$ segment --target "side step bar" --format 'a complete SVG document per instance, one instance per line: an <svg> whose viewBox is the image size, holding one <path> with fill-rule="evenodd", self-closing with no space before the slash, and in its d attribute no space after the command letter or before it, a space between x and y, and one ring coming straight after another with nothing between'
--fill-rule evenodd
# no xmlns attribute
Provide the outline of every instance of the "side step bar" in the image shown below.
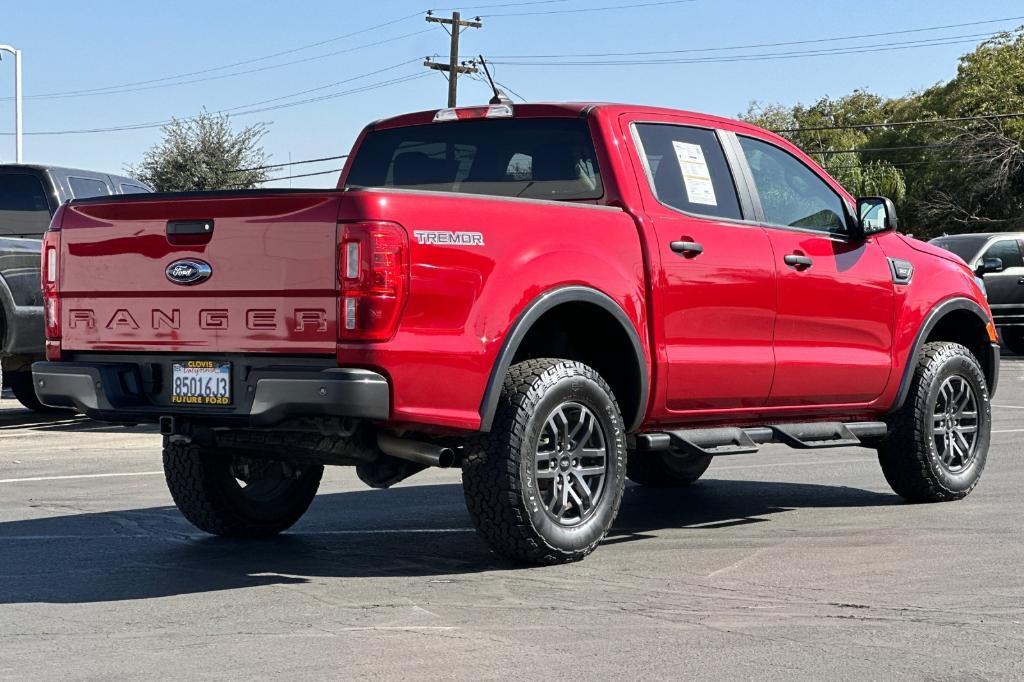
<svg viewBox="0 0 1024 682"><path fill-rule="evenodd" d="M685 455L715 456L757 453L760 444L779 443L800 449L813 449L833 447L860 446L865 438L879 438L887 434L887 425L883 422L811 422L768 425L756 427L724 427L674 430L663 432L638 434L635 438L636 449L644 451L677 451Z"/></svg>

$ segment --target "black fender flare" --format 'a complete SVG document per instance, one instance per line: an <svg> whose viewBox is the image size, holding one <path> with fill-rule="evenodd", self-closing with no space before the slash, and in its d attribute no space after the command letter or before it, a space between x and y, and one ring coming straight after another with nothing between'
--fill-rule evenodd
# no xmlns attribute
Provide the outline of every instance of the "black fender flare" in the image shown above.
<svg viewBox="0 0 1024 682"><path fill-rule="evenodd" d="M15 303L13 295L5 278L0 273L0 356L9 348L12 341L13 330L13 326L15 322Z"/></svg>
<svg viewBox="0 0 1024 682"><path fill-rule="evenodd" d="M639 335L630 319L615 301L600 291L585 286L566 286L543 293L528 304L516 319L506 336L490 374L480 408L481 422L480 431L490 432L498 405L505 376L521 343L535 322L548 311L561 304L572 302L583 302L595 305L610 313L620 324L632 344L640 375L638 383L639 391L637 412L631 424L627 425L627 431L635 431L641 424L646 412L649 395L649 375L642 342Z"/></svg>
<svg viewBox="0 0 1024 682"><path fill-rule="evenodd" d="M903 406L908 396L917 360L923 345L931 332L945 316L955 311L966 310L976 315L983 325L989 324L991 319L982 306L969 298L957 297L940 302L930 310L918 331L904 367L899 390L889 412L895 412ZM999 357L998 344L993 344L992 356L989 360L990 366L988 374L990 396L995 394L999 371Z"/></svg>

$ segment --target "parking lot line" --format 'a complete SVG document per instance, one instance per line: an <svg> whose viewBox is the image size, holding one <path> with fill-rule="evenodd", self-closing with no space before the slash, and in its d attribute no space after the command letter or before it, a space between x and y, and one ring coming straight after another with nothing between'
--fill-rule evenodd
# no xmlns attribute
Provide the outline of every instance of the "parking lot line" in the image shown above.
<svg viewBox="0 0 1024 682"><path fill-rule="evenodd" d="M46 476L18 478L0 479L0 484L61 480L102 478L113 477L126 477L163 475L164 471L149 471L147 472L129 472L70 475Z"/></svg>
<svg viewBox="0 0 1024 682"><path fill-rule="evenodd" d="M407 528L377 529L352 529L313 531L299 531L288 534L291 536L343 536L366 535L409 534L437 534L470 533L476 532L474 528L466 527L456 527L452 528ZM109 534L80 534L22 535L0 536L0 543L7 541L30 542L40 542L78 540L152 540L163 541L167 539L166 535L157 533L145 534L132 534L113 533ZM187 533L184 539L202 539L210 536L202 533ZM181 534L174 534L180 538Z"/></svg>

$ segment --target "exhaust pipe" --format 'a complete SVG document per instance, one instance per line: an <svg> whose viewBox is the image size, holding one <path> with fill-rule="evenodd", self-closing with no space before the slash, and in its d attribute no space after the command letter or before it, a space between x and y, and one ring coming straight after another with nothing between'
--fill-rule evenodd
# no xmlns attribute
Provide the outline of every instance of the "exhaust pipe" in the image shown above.
<svg viewBox="0 0 1024 682"><path fill-rule="evenodd" d="M428 466L443 468L451 468L455 462L455 453L452 448L419 441L405 439L384 433L379 433L377 437L377 443L380 450L389 456Z"/></svg>

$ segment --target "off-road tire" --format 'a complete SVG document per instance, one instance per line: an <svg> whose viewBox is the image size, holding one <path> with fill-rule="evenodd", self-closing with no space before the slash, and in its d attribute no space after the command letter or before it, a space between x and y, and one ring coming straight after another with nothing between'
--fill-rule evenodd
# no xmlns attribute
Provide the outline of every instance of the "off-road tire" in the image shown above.
<svg viewBox="0 0 1024 682"><path fill-rule="evenodd" d="M878 454L883 473L894 492L911 502L936 502L958 500L969 494L977 484L984 469L990 440L991 420L991 407L987 384L978 360L963 345L946 342L935 342L924 345L918 358L908 395L903 406L888 419L889 432L879 445ZM961 472L953 473L941 464L933 432L935 407L938 393L944 381L953 375L962 377L973 387L978 403L977 439L973 459Z"/></svg>
<svg viewBox="0 0 1024 682"><path fill-rule="evenodd" d="M1024 355L1024 327L1004 327L999 330L1000 337L1003 343L1010 351L1017 355Z"/></svg>
<svg viewBox="0 0 1024 682"><path fill-rule="evenodd" d="M676 488L689 486L700 478L709 467L713 458L709 456L690 455L678 456L663 452L631 452L627 464L627 478L633 482L646 487Z"/></svg>
<svg viewBox="0 0 1024 682"><path fill-rule="evenodd" d="M23 407L36 412L45 413L71 412L72 410L51 407L41 403L36 394L32 375L30 371L7 372L5 378L14 396Z"/></svg>
<svg viewBox="0 0 1024 682"><path fill-rule="evenodd" d="M173 443L165 436L163 450L163 462L166 481L174 502L183 515L196 527L211 534L237 538L262 538L274 536L292 526L306 512L316 493L323 473L323 465L303 463L296 471L295 478L282 477L275 493L258 500L247 497L232 470L232 458L191 444ZM284 463L262 460L260 466L279 467Z"/></svg>
<svg viewBox="0 0 1024 682"><path fill-rule="evenodd" d="M559 359L531 359L512 366L507 373L491 431L466 444L463 468L464 493L468 509L479 534L495 553L518 562L543 565L578 561L593 551L607 534L617 516L624 488L627 455L623 419L610 387L595 370L579 362ZM553 411L569 401L587 407L602 430L606 451L606 467L603 487L588 517L575 526L563 526L549 516L536 483L538 443L546 421Z"/></svg>

